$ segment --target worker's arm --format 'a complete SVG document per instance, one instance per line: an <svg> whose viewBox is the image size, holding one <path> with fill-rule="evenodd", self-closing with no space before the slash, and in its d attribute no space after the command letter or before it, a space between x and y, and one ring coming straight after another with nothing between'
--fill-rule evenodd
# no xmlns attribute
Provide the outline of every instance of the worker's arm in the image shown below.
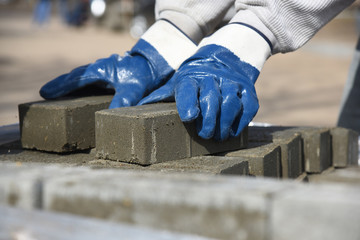
<svg viewBox="0 0 360 240"><path fill-rule="evenodd" d="M234 0L222 0L218 1L210 0L156 0L155 11L156 19L166 19L172 22L176 25L196 42L200 42L205 37L214 31L214 30L221 22L230 8L234 7Z"/></svg>
<svg viewBox="0 0 360 240"><path fill-rule="evenodd" d="M267 37L273 45L273 54L280 52L284 53L296 50L302 46L313 37L313 35L338 14L355 1L353 0L279 0L269 1L265 0L239 0L235 2L235 7L237 14L232 18L231 22L247 24L255 28Z"/></svg>

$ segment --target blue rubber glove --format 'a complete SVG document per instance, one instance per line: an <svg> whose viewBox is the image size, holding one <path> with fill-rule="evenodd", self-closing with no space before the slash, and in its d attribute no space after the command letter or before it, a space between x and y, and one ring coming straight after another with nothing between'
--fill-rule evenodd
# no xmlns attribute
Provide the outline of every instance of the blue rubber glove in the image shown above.
<svg viewBox="0 0 360 240"><path fill-rule="evenodd" d="M213 137L217 140L222 141L230 137L238 136L254 117L259 107L258 101L254 85L259 75L261 68L271 53L271 46L267 40L255 30L241 24L231 24L222 28L208 38L203 40L199 46L199 50L191 57L185 61L171 79L164 85L139 102L139 105L155 102L173 99L175 97L177 107L181 120L185 122L197 120L197 125L198 135L203 138L208 139Z"/></svg>
<svg viewBox="0 0 360 240"><path fill-rule="evenodd" d="M170 77L178 66L196 50L196 45L178 29L170 23L166 21L160 20L153 25L141 38L131 50L124 57L114 54L108 58L100 59L94 63L76 68L69 73L60 76L49 82L42 87L39 94L46 99L54 99L68 94L83 87L93 84L101 85L112 88L116 91L109 108L114 108L135 105L148 93L162 84Z"/></svg>

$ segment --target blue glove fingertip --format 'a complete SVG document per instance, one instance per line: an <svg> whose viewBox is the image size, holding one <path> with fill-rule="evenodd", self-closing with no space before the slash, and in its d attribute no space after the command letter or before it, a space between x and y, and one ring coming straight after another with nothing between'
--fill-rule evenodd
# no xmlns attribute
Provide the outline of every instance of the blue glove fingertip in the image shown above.
<svg viewBox="0 0 360 240"><path fill-rule="evenodd" d="M199 108L195 106L196 107L186 108L182 108L181 106L177 105L178 112L180 117L181 121L186 122L190 122L194 120L198 117L200 113L200 109Z"/></svg>
<svg viewBox="0 0 360 240"><path fill-rule="evenodd" d="M113 98L111 103L110 104L109 109L111 109L123 107L127 107L132 106L132 105L128 98L125 97L118 93L115 93L114 97Z"/></svg>

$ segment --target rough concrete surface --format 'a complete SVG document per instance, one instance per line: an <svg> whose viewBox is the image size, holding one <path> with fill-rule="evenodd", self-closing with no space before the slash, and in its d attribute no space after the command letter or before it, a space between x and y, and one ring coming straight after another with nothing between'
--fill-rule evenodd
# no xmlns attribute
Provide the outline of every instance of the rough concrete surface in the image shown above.
<svg viewBox="0 0 360 240"><path fill-rule="evenodd" d="M281 151L281 164L282 178L296 178L302 174L304 170L303 161L302 140L300 135L293 135L290 137L285 137L277 136L274 142L280 145Z"/></svg>
<svg viewBox="0 0 360 240"><path fill-rule="evenodd" d="M335 240L342 239L353 240L360 239L360 231L359 227L360 215L360 209L359 205L360 191L359 185L354 188L343 185L312 185L302 189L290 189L274 196L272 206L272 212L270 220L271 224L270 229L272 229L272 239L281 240L297 240L304 239L309 240L330 239Z"/></svg>
<svg viewBox="0 0 360 240"><path fill-rule="evenodd" d="M197 136L195 126L195 122L191 123L182 123L178 115L175 103L159 103L141 106L104 110L100 111L95 114L96 122L96 146L97 156L100 158L146 165L167 161L220 152L245 148L247 143L246 129L239 137L230 139L223 142L216 142L213 140L204 140Z"/></svg>
<svg viewBox="0 0 360 240"><path fill-rule="evenodd" d="M20 127L22 147L29 149L34 149L52 152L68 152L93 148L95 145L95 113L96 111L108 108L111 101L112 96L93 96L91 97L73 98L59 100L43 101L21 104L19 106Z"/></svg>
<svg viewBox="0 0 360 240"><path fill-rule="evenodd" d="M69 214L49 212L39 211L34 210L28 211L23 209L0 206L0 239L35 239L44 240L48 239L55 240L62 240L66 239L79 240L119 240L117 239L146 240L152 239L161 240L211 240L209 238L193 235L153 229L126 224L116 223L98 219L91 218L87 218Z"/></svg>
<svg viewBox="0 0 360 240"><path fill-rule="evenodd" d="M162 163L152 165L147 169L152 170L157 170L163 172L180 172L182 171L190 173L201 173L220 174L243 175L249 175L249 164L247 160L243 158L235 157L208 156L207 156L200 156L178 160L170 161Z"/></svg>
<svg viewBox="0 0 360 240"><path fill-rule="evenodd" d="M330 131L327 129L312 129L308 128L310 129L305 129L301 130L301 134L304 142L304 161L305 171L311 173L319 173L323 171L332 165L331 152L331 146Z"/></svg>
<svg viewBox="0 0 360 240"><path fill-rule="evenodd" d="M260 176L280 178L281 176L281 150L279 144L268 143L270 144L259 145L253 146L249 145L249 148L241 150L228 152L223 154L227 157L237 157L242 158L247 160L249 164L249 174L255 176Z"/></svg>
<svg viewBox="0 0 360 240"><path fill-rule="evenodd" d="M322 174L313 174L308 176L311 183L329 183L333 184L340 183L352 185L356 186L360 186L360 167L358 166L352 166L354 167L350 167L341 169L333 169L332 171L328 171Z"/></svg>
<svg viewBox="0 0 360 240"><path fill-rule="evenodd" d="M182 233L191 234L220 239L277 239L335 239L358 240L360 235L358 224L360 220L359 204L360 190L358 184L326 183L307 185L295 182L256 178L197 174L189 174L129 171L105 169L92 170L87 168L52 166L41 164L19 164L2 163L0 167L0 192L10 197L12 192L4 191L9 185L20 186L32 179L38 179L42 191L35 192L42 205L32 205L30 209L39 208L46 211L52 211L105 219L123 224L133 224L137 229L152 228L159 230L165 230L174 234ZM4 225L0 219L0 229L4 229L13 224L28 227L36 226L39 221L48 221L49 227L43 230L52 229L51 224L58 221L60 229L69 225L63 223L60 214L53 215L45 212L41 217L33 212L32 224L23 224L28 216L25 211L19 211L15 214L23 214L24 219L14 220L12 213L7 207L5 213L11 215ZM33 201L25 194L18 194L18 202ZM67 222L75 222L82 219L68 215ZM87 225L80 221L77 230L81 231ZM359 169L350 170L358 176ZM108 223L110 231L114 223ZM22 208L27 205L18 205ZM100 223L99 230L103 229ZM92 222L90 218L85 219Z"/></svg>
<svg viewBox="0 0 360 240"><path fill-rule="evenodd" d="M319 173L323 171L332 165L331 142L330 128L316 127L288 127L281 132L271 133L274 134L273 138L277 139L276 135L280 136L279 140L280 139L285 136L297 135L300 134L303 142L302 141L304 168L304 170L309 173Z"/></svg>
<svg viewBox="0 0 360 240"><path fill-rule="evenodd" d="M330 132L332 139L332 156L333 166L338 167L345 167L351 165L358 165L358 133L354 131L348 129L342 128L332 128Z"/></svg>
<svg viewBox="0 0 360 240"><path fill-rule="evenodd" d="M87 176L76 176L52 179L44 183L44 207L48 210L66 212L82 215L108 219L167 230L182 232L223 239L264 239L266 232L266 223L268 216L267 199L271 194L287 187L286 184L280 185L276 182L269 182L265 181L257 182L248 179L208 177L210 175L180 175L176 174L166 175L158 173L137 173L111 170L113 171L97 171Z"/></svg>
<svg viewBox="0 0 360 240"><path fill-rule="evenodd" d="M293 165L290 166L295 167L301 171L305 167L309 173L318 173L324 170L330 166L341 167L358 164L358 134L351 130L339 127L328 128L318 127L295 127L277 126L261 127L258 126L254 127L249 127L249 142L265 142L263 143L274 142L280 144L282 147L282 152L290 145L282 145L281 142L287 139L296 138L296 135L300 135L302 139L300 149L304 149L302 153L305 163L305 166ZM298 146L292 145L293 156L291 160L296 161L293 154L300 155L301 153L297 152ZM287 154L283 152L282 154L282 161ZM287 163L283 161L283 166ZM329 139L328 130L331 139ZM310 162L309 159L313 159ZM297 171L296 169L292 171Z"/></svg>
<svg viewBox="0 0 360 240"><path fill-rule="evenodd" d="M24 209L41 209L43 206L43 200L42 193L44 181L54 176L62 176L67 175L70 173L79 175L84 172L90 170L86 168L76 168L74 169L61 167L52 165L36 164L29 163L24 166L19 162L10 164L8 163L0 162L0 204L23 208Z"/></svg>
<svg viewBox="0 0 360 240"><path fill-rule="evenodd" d="M272 142L279 145L281 149L281 174L282 178L297 178L304 170L304 166L303 160L304 156L303 149L303 141L300 132L292 131L293 127L277 126L259 127L261 126L251 126L248 131L249 141L251 144L268 143Z"/></svg>

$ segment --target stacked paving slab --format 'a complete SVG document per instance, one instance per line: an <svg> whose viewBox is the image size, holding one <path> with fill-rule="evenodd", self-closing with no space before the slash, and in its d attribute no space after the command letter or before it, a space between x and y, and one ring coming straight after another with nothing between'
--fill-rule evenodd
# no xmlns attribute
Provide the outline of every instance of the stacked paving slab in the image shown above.
<svg viewBox="0 0 360 240"><path fill-rule="evenodd" d="M196 123L185 124L180 121L174 103L163 103L134 107L107 110L111 96L97 96L22 104L19 107L21 139L0 145L0 205L0 214L10 220L0 219L0 239L12 236L20 227L39 236L64 236L71 232L80 239L89 239L88 229L96 225L99 235L110 239L122 232L124 237L134 239L146 239L150 236L157 239L360 239L358 224L360 219L360 170L358 166L358 134L345 128L286 127L249 127L237 138L222 142L200 139L196 133ZM48 232L39 230L45 221L49 225ZM92 219L92 217L112 221L112 223ZM70 227L69 222L80 227L75 230ZM24 220L30 218L35 219L30 224Z"/></svg>
<svg viewBox="0 0 360 240"><path fill-rule="evenodd" d="M182 123L178 116L175 103L164 103L116 109L106 109L110 103L112 96L94 96L81 98L29 103L19 105L21 140L22 148L62 154L76 153L96 147L89 155L89 164L131 169L154 170L173 172L204 172L220 174L231 174L260 176L280 178L292 178L305 177L309 174L319 174L327 169L357 165L358 151L357 141L358 137L356 132L342 128L281 127L252 127L245 129L239 137L222 142L201 139L196 132L196 123Z"/></svg>

